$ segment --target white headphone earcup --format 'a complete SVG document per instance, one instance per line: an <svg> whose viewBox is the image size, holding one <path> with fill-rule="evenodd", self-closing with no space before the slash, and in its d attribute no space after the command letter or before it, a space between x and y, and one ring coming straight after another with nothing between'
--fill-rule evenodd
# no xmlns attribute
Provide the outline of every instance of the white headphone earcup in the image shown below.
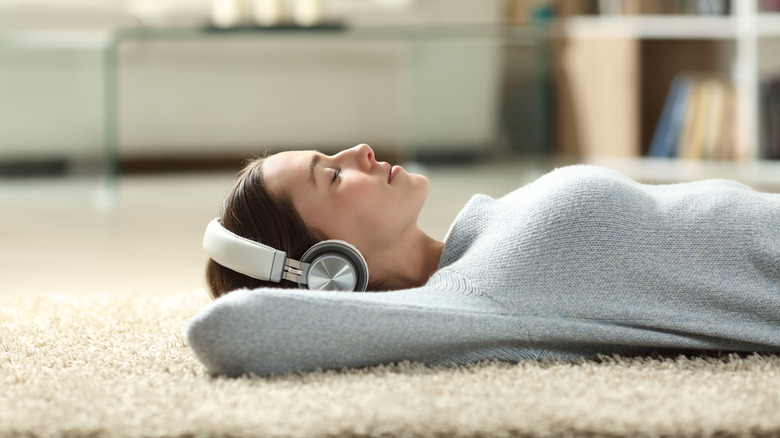
<svg viewBox="0 0 780 438"><path fill-rule="evenodd" d="M300 285L301 288L307 288L313 290L365 291L368 283L368 270L366 262L359 250L347 242L336 240L327 240L318 243L305 252L301 259L302 262L310 264L307 275L306 285Z"/></svg>

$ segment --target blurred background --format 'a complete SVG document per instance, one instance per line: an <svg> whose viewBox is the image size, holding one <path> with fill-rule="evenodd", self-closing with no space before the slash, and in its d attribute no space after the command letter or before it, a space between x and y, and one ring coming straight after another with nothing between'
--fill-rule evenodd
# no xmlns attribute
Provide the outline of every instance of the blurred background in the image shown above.
<svg viewBox="0 0 780 438"><path fill-rule="evenodd" d="M318 149L329 154L362 142L371 145L380 160L403 164L430 177L433 191L420 220L422 228L440 240L462 205L477 191L498 197L563 164L584 162L610 166L646 183L666 183L716 177L736 179L760 190L780 192L780 0L0 0L0 208L4 214L0 238L0 267L4 290L176 290L202 287L200 237L241 163L249 157L289 149Z"/></svg>

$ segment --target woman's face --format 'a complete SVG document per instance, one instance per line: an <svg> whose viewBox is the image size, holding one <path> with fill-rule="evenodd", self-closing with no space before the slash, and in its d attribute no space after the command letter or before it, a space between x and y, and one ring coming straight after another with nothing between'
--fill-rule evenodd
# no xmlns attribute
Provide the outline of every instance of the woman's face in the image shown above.
<svg viewBox="0 0 780 438"><path fill-rule="evenodd" d="M340 239L351 243L363 251L373 247L384 248L407 231L415 229L418 216L430 191L430 183L423 175L408 174L403 168L375 160L373 150L365 143L330 156L314 151L296 151L280 153L267 158L263 165L264 180L273 195L287 195L305 222L320 239Z"/></svg>

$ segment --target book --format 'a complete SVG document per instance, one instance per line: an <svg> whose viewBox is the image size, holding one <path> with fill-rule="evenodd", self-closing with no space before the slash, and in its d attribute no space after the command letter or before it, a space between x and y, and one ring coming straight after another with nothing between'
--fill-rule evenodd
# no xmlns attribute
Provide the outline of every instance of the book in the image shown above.
<svg viewBox="0 0 780 438"><path fill-rule="evenodd" d="M677 75L673 80L647 154L652 157L676 157L688 159L732 159L734 152L734 115L735 115L733 86L730 82L716 75L687 73Z"/></svg>
<svg viewBox="0 0 780 438"><path fill-rule="evenodd" d="M780 78L775 78L763 82L761 85L761 114L763 129L761 153L761 158L770 159L780 159Z"/></svg>
<svg viewBox="0 0 780 438"><path fill-rule="evenodd" d="M653 136L649 150L648 155L654 157L673 157L677 156L679 140L681 134L689 97L693 83L693 79L687 75L678 75L673 80L656 129Z"/></svg>
<svg viewBox="0 0 780 438"><path fill-rule="evenodd" d="M720 118L720 126L715 128L720 132L715 152L714 159L721 160L732 160L737 158L734 154L736 141L735 134L736 136L735 121L736 116L735 97L735 92L732 84L726 82L723 92L722 112Z"/></svg>
<svg viewBox="0 0 780 438"><path fill-rule="evenodd" d="M724 111L724 96L726 85L720 80L710 78L703 81L702 88L702 92L705 98L702 110L702 131L700 149L699 153L697 157L705 159L717 159L717 151L721 138L722 133L720 127L724 121L722 118Z"/></svg>
<svg viewBox="0 0 780 438"><path fill-rule="evenodd" d="M699 79L693 81L686 111L684 124L678 146L678 157L688 159L695 159L701 157L702 153L702 145L703 131L708 100L708 96L706 92L705 83L703 80Z"/></svg>

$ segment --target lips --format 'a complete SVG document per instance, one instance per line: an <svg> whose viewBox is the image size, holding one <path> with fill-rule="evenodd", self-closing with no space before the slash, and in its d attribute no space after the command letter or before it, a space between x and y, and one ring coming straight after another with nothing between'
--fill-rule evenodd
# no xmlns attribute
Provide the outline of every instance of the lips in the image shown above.
<svg viewBox="0 0 780 438"><path fill-rule="evenodd" d="M399 173L399 172L404 171L402 167L398 165L394 165L396 166L392 166L390 173L389 182L392 182Z"/></svg>
<svg viewBox="0 0 780 438"><path fill-rule="evenodd" d="M385 169L387 176L387 181L388 185L391 181L392 177L392 165L386 162L383 162L382 164Z"/></svg>
<svg viewBox="0 0 780 438"><path fill-rule="evenodd" d="M378 164L380 164L384 167L387 177L387 184L391 184L400 171L404 170L401 166L397 165L394 166L386 162L382 162Z"/></svg>

